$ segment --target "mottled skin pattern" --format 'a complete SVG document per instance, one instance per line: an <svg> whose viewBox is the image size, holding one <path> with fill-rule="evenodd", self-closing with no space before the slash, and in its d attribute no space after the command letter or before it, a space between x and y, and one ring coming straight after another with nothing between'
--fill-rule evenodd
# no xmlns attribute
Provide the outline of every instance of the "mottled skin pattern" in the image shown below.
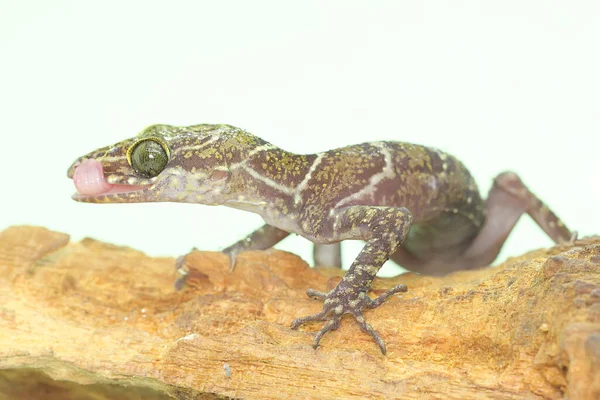
<svg viewBox="0 0 600 400"><path fill-rule="evenodd" d="M496 256L511 229L523 213L529 213L545 232L556 242L574 240L575 236L540 200L531 193L514 173L506 172L498 176L486 202L482 199L472 177L463 164L451 155L432 148L402 142L375 142L353 145L317 154L297 155L278 148L238 128L226 125L200 125L185 127L154 125L133 138L95 151L80 158L69 168L69 177L83 159L95 159L103 165L104 174L108 183L135 185L129 192L93 196L75 195L74 200L98 203L147 202L181 202L228 206L257 213L265 219L266 225L223 251L230 255L232 270L239 252L270 248L291 233L296 233L317 244L329 244L328 251L316 252L317 258L339 264L339 246L331 245L347 239L364 240L366 244L338 285L329 294L308 289L308 295L324 301L323 311L315 315L297 319L291 323L294 329L309 321L328 321L314 338L315 348L325 333L338 327L343 314L352 314L363 330L374 338L385 355L385 343L363 317L362 310L377 307L393 294L406 291L406 285L397 285L375 300L366 295L379 269L390 258L409 270L431 274L444 274L455 270L488 265ZM164 144L168 151L168 163L156 177L142 178L127 158L128 151L143 139L151 139ZM180 257L178 265L183 265L185 258Z"/></svg>

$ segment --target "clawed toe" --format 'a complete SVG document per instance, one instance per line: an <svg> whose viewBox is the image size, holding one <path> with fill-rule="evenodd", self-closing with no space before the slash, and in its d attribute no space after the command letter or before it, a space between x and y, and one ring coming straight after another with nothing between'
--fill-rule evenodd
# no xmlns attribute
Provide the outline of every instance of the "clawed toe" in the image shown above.
<svg viewBox="0 0 600 400"><path fill-rule="evenodd" d="M335 289L328 293L320 292L309 288L306 294L310 297L323 300L325 304L322 311L314 315L298 318L293 321L291 325L291 329L296 329L305 323L315 321L328 321L317 333L314 338L313 347L317 348L322 337L328 332L337 329L340 325L342 315L347 314L353 315L360 327L362 331L368 333L376 342L381 350L382 354L386 354L386 346L384 342L371 325L366 322L361 310L374 308L379 306L394 294L407 291L406 285L397 285L387 291L375 299L371 299L364 291L352 291L345 287L339 285Z"/></svg>
<svg viewBox="0 0 600 400"><path fill-rule="evenodd" d="M308 297L310 297L314 299L325 300L327 295L327 293L318 291L311 289L307 289L306 293Z"/></svg>
<svg viewBox="0 0 600 400"><path fill-rule="evenodd" d="M320 312L316 314L295 319L291 324L291 329L297 329L297 328L305 323L313 321L322 321L326 320L327 315L330 311L325 309Z"/></svg>
<svg viewBox="0 0 600 400"><path fill-rule="evenodd" d="M188 270L185 264L186 255L182 255L177 258L175 263L175 267L177 271L181 276L177 278L174 284L174 288L178 291L182 289L185 285L188 273Z"/></svg>
<svg viewBox="0 0 600 400"><path fill-rule="evenodd" d="M182 275L186 275L188 273L187 272L184 267L185 265L185 260L187 255L181 255L183 256L179 256L176 260L175 265L176 270Z"/></svg>
<svg viewBox="0 0 600 400"><path fill-rule="evenodd" d="M380 348L382 354L386 355L386 347L385 343L377 333L372 327L371 325L367 323L363 316L361 312L354 312L354 316L360 327L362 331L368 333L372 337L373 337L376 342Z"/></svg>
<svg viewBox="0 0 600 400"><path fill-rule="evenodd" d="M398 284L400 285L396 285L375 299L374 299L366 306L369 308L375 308L381 305L382 304L391 296L398 293L405 292L408 290L406 285L402 284Z"/></svg>
<svg viewBox="0 0 600 400"><path fill-rule="evenodd" d="M229 257L229 262L230 266L229 267L229 272L231 273L234 271L236 264L237 257L239 253L239 251L237 251L233 248L228 248L226 249L221 252Z"/></svg>
<svg viewBox="0 0 600 400"><path fill-rule="evenodd" d="M190 253L198 250L199 248L193 247L190 252L184 255L179 256L176 260L175 265L176 270L181 276L175 281L174 286L176 290L181 290L185 285L189 271L186 264L186 258Z"/></svg>
<svg viewBox="0 0 600 400"><path fill-rule="evenodd" d="M234 270L236 265L237 255L237 254L232 253L230 254L229 255L230 261L230 265L229 272L232 273L233 273Z"/></svg>
<svg viewBox="0 0 600 400"><path fill-rule="evenodd" d="M322 328L315 336L313 342L313 348L316 349L319 345L319 343L322 337L329 331L338 329L340 324L341 318L339 315L334 315L332 319L327 322Z"/></svg>

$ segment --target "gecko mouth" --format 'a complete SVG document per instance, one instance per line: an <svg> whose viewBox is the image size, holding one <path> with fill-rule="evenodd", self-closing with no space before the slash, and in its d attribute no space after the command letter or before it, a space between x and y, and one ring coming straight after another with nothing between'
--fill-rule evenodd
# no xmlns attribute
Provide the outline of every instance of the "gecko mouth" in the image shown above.
<svg viewBox="0 0 600 400"><path fill-rule="evenodd" d="M102 164L96 160L90 159L84 160L69 171L69 176L73 179L77 192L71 198L79 201L90 200L96 197L111 195L136 193L145 190L152 185L142 185L112 184L108 183L104 175Z"/></svg>

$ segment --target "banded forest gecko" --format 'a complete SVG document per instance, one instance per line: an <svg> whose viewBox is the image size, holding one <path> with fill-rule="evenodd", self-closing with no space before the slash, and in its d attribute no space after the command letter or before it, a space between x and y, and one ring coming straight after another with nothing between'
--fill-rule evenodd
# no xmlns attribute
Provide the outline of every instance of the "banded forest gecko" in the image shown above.
<svg viewBox="0 0 600 400"><path fill-rule="evenodd" d="M204 124L186 127L153 124L134 137L94 151L77 159L67 171L78 192L72 198L77 201L95 203L179 202L227 206L260 214L267 224L223 251L230 256L232 269L238 253L249 250L263 250L272 247L291 233L295 233L315 243L315 264L341 266L339 241L362 240L366 243L337 286L328 293L307 289L307 295L325 302L322 311L316 314L295 319L290 326L295 329L310 321L327 321L313 339L313 347L317 347L324 334L338 328L343 314L353 315L363 331L371 335L385 355L385 343L363 316L363 311L377 307L393 295L407 290L406 285L396 285L375 299L368 296L372 281L385 262L390 259L409 270L424 274L441 275L460 269L470 269L489 265L496 257L509 233L523 213L528 213L555 243L574 241L576 236L526 187L515 173L505 172L497 176L486 200L482 199L473 178L463 164L450 154L431 148L403 142L381 141L353 145L315 154L298 155L281 149L241 129L232 126ZM180 257L177 262L180 268L186 257Z"/></svg>

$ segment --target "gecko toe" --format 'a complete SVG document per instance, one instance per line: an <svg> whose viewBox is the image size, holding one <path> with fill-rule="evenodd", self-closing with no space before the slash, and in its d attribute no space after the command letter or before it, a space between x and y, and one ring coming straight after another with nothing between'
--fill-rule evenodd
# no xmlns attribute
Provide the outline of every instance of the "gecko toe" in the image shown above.
<svg viewBox="0 0 600 400"><path fill-rule="evenodd" d="M175 263L175 267L180 276L174 283L174 288L178 291L182 289L185 285L188 273L188 269L186 263L185 263L187 255L182 255L177 258Z"/></svg>
<svg viewBox="0 0 600 400"><path fill-rule="evenodd" d="M195 251L198 251L198 248L192 247L191 251L184 255L179 256L176 260L175 265L176 270L181 276L176 280L174 284L174 288L178 291L182 289L185 285L189 271L189 269L186 263L186 259L189 254Z"/></svg>
<svg viewBox="0 0 600 400"><path fill-rule="evenodd" d="M408 290L407 286L403 284L398 284L400 285L396 285L378 297L372 300L365 308L375 308L379 306L384 303L387 299L395 294L405 292Z"/></svg>
<svg viewBox="0 0 600 400"><path fill-rule="evenodd" d="M186 276L180 276L174 283L174 287L176 291L179 291L183 289L186 283Z"/></svg>
<svg viewBox="0 0 600 400"><path fill-rule="evenodd" d="M236 254L229 254L230 261L230 265L229 272L232 274L235 268L237 256Z"/></svg>
<svg viewBox="0 0 600 400"><path fill-rule="evenodd" d="M187 274L187 270L184 268L185 266L186 255L181 255L176 259L175 266L176 270L182 275L186 275Z"/></svg>
<svg viewBox="0 0 600 400"><path fill-rule="evenodd" d="M337 315L334 315L332 319L327 322L315 336L313 342L313 348L316 349L319 345L319 343L322 338L327 332L338 329L340 324L341 318L341 316L336 314Z"/></svg>
<svg viewBox="0 0 600 400"><path fill-rule="evenodd" d="M317 321L325 321L327 318L327 316L331 310L325 309L320 312L316 314L295 319L290 325L291 329L296 329L300 326L308 322Z"/></svg>
<svg viewBox="0 0 600 400"><path fill-rule="evenodd" d="M233 247L229 247L221 252L229 257L229 272L232 273L235 269L238 254L241 252Z"/></svg>
<svg viewBox="0 0 600 400"><path fill-rule="evenodd" d="M360 311L355 311L353 314L362 331L369 334L376 342L381 350L382 354L386 355L386 347L385 343L378 333L373 329L371 325L367 323L364 317Z"/></svg>
<svg viewBox="0 0 600 400"><path fill-rule="evenodd" d="M326 299L327 293L314 290L315 289L307 289L306 293L308 297L315 299L324 300Z"/></svg>
<svg viewBox="0 0 600 400"><path fill-rule="evenodd" d="M387 351L385 342L383 340L376 331L372 328L370 324L366 324L366 330L369 335L374 338L374 339L378 345L382 354L385 355Z"/></svg>

